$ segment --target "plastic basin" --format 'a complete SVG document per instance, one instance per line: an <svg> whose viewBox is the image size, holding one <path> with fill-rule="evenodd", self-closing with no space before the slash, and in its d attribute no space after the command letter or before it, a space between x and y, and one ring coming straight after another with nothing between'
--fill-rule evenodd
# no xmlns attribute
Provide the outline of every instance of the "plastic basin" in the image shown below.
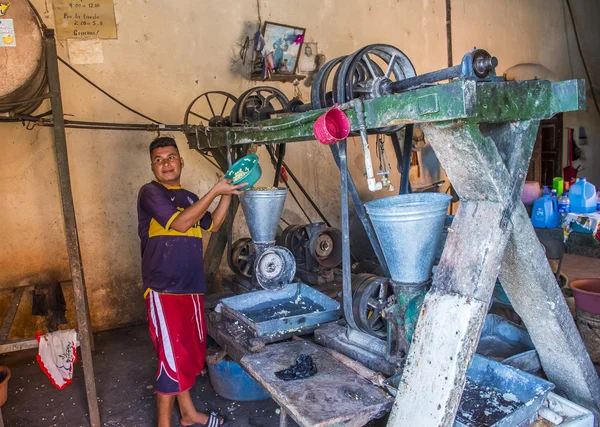
<svg viewBox="0 0 600 427"><path fill-rule="evenodd" d="M577 309L596 315L600 315L600 278L592 278L590 279L580 279L572 281L569 286L572 290L575 301L575 305Z"/></svg>
<svg viewBox="0 0 600 427"><path fill-rule="evenodd" d="M5 366L0 366L0 407L5 403L7 399L8 389L8 382L10 378L11 372L9 368Z"/></svg>
<svg viewBox="0 0 600 427"><path fill-rule="evenodd" d="M250 377L239 364L230 360L222 360L216 364L207 363L210 380L215 392L226 399L237 401L255 401L268 399L270 397L255 380Z"/></svg>
<svg viewBox="0 0 600 427"><path fill-rule="evenodd" d="M254 154L250 154L240 159L233 164L225 174L225 178L233 180L232 184L236 185L245 181L248 185L242 188L243 191L254 185L260 179L262 172L258 159L258 156Z"/></svg>

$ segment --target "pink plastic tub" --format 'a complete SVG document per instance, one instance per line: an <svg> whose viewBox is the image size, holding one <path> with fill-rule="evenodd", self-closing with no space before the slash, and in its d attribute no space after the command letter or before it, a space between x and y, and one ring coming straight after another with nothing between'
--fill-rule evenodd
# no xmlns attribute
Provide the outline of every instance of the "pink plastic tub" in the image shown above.
<svg viewBox="0 0 600 427"><path fill-rule="evenodd" d="M572 281L569 285L574 295L575 303L576 308L591 314L600 315L600 278L594 278L590 279L580 279Z"/></svg>

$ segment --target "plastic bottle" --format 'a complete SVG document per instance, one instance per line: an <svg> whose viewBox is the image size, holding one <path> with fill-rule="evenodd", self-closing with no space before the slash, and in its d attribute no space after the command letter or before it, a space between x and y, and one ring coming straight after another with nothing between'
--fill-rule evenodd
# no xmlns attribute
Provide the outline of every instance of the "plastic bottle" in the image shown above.
<svg viewBox="0 0 600 427"><path fill-rule="evenodd" d="M550 228L555 221L553 221L553 215L554 209L553 202L549 194L544 194L541 198L537 199L534 203L531 220L535 228ZM554 217L559 218L555 214ZM558 225L554 225L555 228Z"/></svg>
<svg viewBox="0 0 600 427"><path fill-rule="evenodd" d="M569 198L571 202L571 212L580 214L591 213L595 211L597 207L596 190L595 186L587 181L583 176L582 178L578 179L576 183L571 186L569 190Z"/></svg>
<svg viewBox="0 0 600 427"><path fill-rule="evenodd" d="M558 210L558 203L557 198L558 200L557 192L555 189L551 189L550 199L552 203L552 210L549 216L549 221L547 225L548 228L557 228L559 225L559 220L560 216Z"/></svg>
<svg viewBox="0 0 600 427"><path fill-rule="evenodd" d="M567 216L570 211L570 200L568 196L568 192L566 190L558 200L557 205L558 205L559 221L559 225L562 226Z"/></svg>
<svg viewBox="0 0 600 427"><path fill-rule="evenodd" d="M546 194L550 194L550 191L548 186L543 186L542 191L542 196Z"/></svg>

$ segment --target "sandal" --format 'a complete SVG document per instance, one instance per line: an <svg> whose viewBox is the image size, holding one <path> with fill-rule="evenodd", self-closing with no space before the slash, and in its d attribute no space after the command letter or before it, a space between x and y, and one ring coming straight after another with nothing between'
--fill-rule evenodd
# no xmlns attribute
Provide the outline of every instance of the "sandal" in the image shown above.
<svg viewBox="0 0 600 427"><path fill-rule="evenodd" d="M186 427L225 427L227 423L225 422L225 418L214 411L210 411L208 419L205 424L193 424ZM222 424L219 422L223 421L223 423Z"/></svg>
<svg viewBox="0 0 600 427"><path fill-rule="evenodd" d="M225 419L216 412L215 411L211 411L209 415L207 422L202 426L207 427L218 427L225 426Z"/></svg>

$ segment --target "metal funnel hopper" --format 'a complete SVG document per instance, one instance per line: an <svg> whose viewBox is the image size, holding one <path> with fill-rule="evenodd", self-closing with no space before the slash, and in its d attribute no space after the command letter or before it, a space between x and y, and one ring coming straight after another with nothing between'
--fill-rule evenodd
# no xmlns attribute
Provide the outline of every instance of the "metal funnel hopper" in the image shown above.
<svg viewBox="0 0 600 427"><path fill-rule="evenodd" d="M279 224L287 194L287 189L283 188L269 190L257 190L249 189L239 196L245 217L252 239L255 244L274 244L278 225Z"/></svg>
<svg viewBox="0 0 600 427"><path fill-rule="evenodd" d="M379 241L393 281L407 285L417 285L429 280L431 270L451 197L445 194L435 193L418 193L386 197L366 203L365 207Z"/></svg>

